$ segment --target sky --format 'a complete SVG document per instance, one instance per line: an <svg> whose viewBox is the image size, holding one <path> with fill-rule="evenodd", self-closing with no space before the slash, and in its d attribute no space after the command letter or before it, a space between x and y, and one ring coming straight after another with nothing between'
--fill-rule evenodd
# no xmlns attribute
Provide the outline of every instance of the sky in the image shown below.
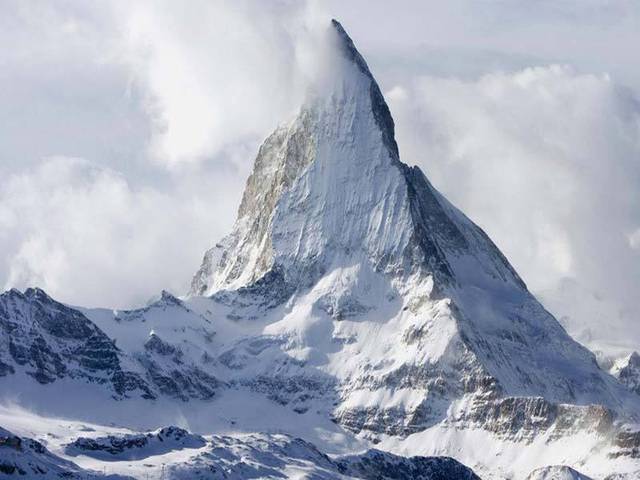
<svg viewBox="0 0 640 480"><path fill-rule="evenodd" d="M0 21L0 58L0 256L0 288L40 286L60 300L77 305L123 308L141 305L164 289L184 294L205 250L230 230L245 182L262 139L295 112L316 69L317 33L332 17L339 19L369 63L395 118L402 160L420 166L437 187L491 236L533 290L581 342L631 348L640 342L640 169L640 65L636 59L640 36L640 4L634 1L574 0L537 1L497 0L408 1L257 1L123 2L3 0Z"/></svg>

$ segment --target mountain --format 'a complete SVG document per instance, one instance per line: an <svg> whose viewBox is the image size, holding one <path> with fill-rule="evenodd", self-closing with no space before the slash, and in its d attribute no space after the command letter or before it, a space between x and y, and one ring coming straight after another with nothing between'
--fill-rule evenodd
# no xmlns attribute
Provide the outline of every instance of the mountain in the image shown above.
<svg viewBox="0 0 640 480"><path fill-rule="evenodd" d="M628 387L632 391L640 395L640 355L634 351L630 354L617 360L611 368L611 374L617 378L622 383Z"/></svg>
<svg viewBox="0 0 640 480"><path fill-rule="evenodd" d="M640 414L640 396L600 367L592 353L571 338L553 316L545 310L488 236L436 190L420 170L401 162L391 113L369 68L340 23L333 21L325 42L333 53L297 115L270 135L260 148L231 233L207 251L187 296L181 299L164 292L160 299L140 309L120 311L68 307L57 302L40 290L10 291L0 296L0 382L15 402L36 416L32 421L9 405L0 420L7 429L40 439L61 428L58 419L65 418L65 442L50 440L54 453L67 461L81 449L82 468L105 467L105 451L139 445L152 474L159 475L161 463L175 479L217 468L229 468L235 475L277 477L308 468L318 478L474 478L472 471L441 456L453 457L486 478L525 478L532 470L555 465L579 466L579 470L597 478L615 472L625 476L640 470L640 433L635 426ZM158 428L178 424L181 437L207 445L185 448L178 442L168 453L155 447ZM79 433L83 424L90 423L91 438Z"/></svg>
<svg viewBox="0 0 640 480"><path fill-rule="evenodd" d="M122 351L111 338L79 311L57 302L40 289L28 289L23 293L13 289L0 295L0 376L22 372L44 386L59 379L73 379L103 385L115 399L131 396L153 399L162 394L183 398L211 398L218 386L217 380L188 359L183 359L181 353L151 331L142 345L142 350L132 355ZM168 303L180 306L181 302L165 292L153 308L161 308ZM128 322L152 307L139 311L121 312L117 318L117 322ZM206 337L206 330L201 326L201 334Z"/></svg>
<svg viewBox="0 0 640 480"><path fill-rule="evenodd" d="M338 421L351 430L406 435L442 421L454 400L465 397L478 404L472 411L463 412L464 421L485 422L504 408L518 415L530 408L552 412L556 403L579 405L570 413L595 419L587 406L595 403L616 411L636 406L615 380L599 369L592 353L574 341L529 292L521 279L485 233L438 193L419 169L400 163L391 114L368 67L339 23L333 22L342 62L335 66L330 94L312 98L293 121L273 133L261 147L243 197L233 232L208 252L192 283L192 294L208 295L235 308L237 319L254 316L252 306L281 308L285 318L268 329L274 334L287 336L289 357L331 374L341 406L334 412ZM282 375L296 379L298 366L278 368ZM396 396L389 404L368 401L370 396ZM332 349L326 340L329 335L343 344Z"/></svg>

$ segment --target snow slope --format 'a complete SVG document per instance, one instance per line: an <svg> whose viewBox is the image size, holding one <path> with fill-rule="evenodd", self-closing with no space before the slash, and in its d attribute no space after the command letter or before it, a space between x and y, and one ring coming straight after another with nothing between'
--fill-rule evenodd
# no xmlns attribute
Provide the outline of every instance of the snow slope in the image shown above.
<svg viewBox="0 0 640 480"><path fill-rule="evenodd" d="M478 478L472 471L451 458L401 457L373 449L357 454L328 457L309 442L283 434L193 435L177 427L166 427L152 432L134 433L124 429L36 416L26 413L19 416L19 420L9 420L19 430L41 438L41 442L25 437L19 437L4 429L0 429L0 478L68 478L85 479L108 478L115 480L134 478L163 479L167 478L184 479L205 478L210 479L283 478L346 479L396 479L421 478L433 480L449 479L474 480ZM15 415L21 411L0 409L0 419L4 422L8 413Z"/></svg>
<svg viewBox="0 0 640 480"><path fill-rule="evenodd" d="M0 427L0 478L13 478L17 477L24 478L58 479L62 478L83 479L87 480L100 478L102 479L123 480L132 478L116 475L105 475L99 472L84 469L73 463L49 452L42 443L32 439L20 437Z"/></svg>

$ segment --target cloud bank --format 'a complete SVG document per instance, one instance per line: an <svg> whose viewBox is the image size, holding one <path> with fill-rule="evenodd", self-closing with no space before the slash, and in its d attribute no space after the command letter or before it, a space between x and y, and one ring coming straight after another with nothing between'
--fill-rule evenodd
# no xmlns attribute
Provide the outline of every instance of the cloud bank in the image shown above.
<svg viewBox="0 0 640 480"><path fill-rule="evenodd" d="M163 289L181 293L185 291L188 277L209 245L211 232L229 228L227 207L233 204L241 185L219 184L215 175L188 177L164 188L135 188L119 173L86 160L66 157L54 157L46 159L27 172L13 174L3 180L0 191L0 271L5 272L5 287L39 286L55 297L80 305L123 307L141 305Z"/></svg>
<svg viewBox="0 0 640 480"><path fill-rule="evenodd" d="M485 229L525 278L531 290L540 293L560 316L568 316L569 327L586 341L595 334L612 341L624 331L635 339L640 338L637 298L640 281L640 253L637 239L640 219L640 105L628 90L617 85L606 75L579 74L567 66L550 65L509 73L488 74L472 81L445 78L423 77L393 88L387 94L399 125L399 141L405 161L418 163L444 194ZM597 317L580 307L587 301L598 303L595 295L602 300Z"/></svg>
<svg viewBox="0 0 640 480"><path fill-rule="evenodd" d="M173 2L113 2L95 7L72 1L53 6L30 1L9 3L3 33L7 44L17 40L16 49L6 49L0 55L6 76L0 76L0 94L7 109L0 113L0 124L6 126L0 152L0 286L22 288L37 284L59 299L76 304L133 308L165 288L183 294L206 249L230 228L245 181L262 138L295 111L319 68L326 19L309 4L294 2L275 3L198 1L177 8Z"/></svg>
<svg viewBox="0 0 640 480"><path fill-rule="evenodd" d="M302 101L309 84L317 74L323 46L322 37L329 20L306 2L253 2L242 0L235 2L196 0L176 9L173 2L140 3L120 10L122 22L126 27L126 50L133 72L147 91L156 131L152 145L154 157L171 164L187 161L197 161L234 147L240 142L262 136L294 113Z"/></svg>

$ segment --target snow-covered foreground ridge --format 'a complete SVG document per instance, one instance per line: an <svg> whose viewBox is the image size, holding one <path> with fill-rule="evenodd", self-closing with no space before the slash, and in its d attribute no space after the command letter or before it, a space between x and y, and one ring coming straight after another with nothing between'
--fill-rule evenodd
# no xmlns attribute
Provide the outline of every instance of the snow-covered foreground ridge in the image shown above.
<svg viewBox="0 0 640 480"><path fill-rule="evenodd" d="M40 290L8 291L0 296L0 386L7 408L0 424L18 436L35 438L52 450L39 460L87 476L106 471L124 475L171 475L175 478L216 478L212 471L231 472L239 478L316 475L320 478L471 478L471 472L447 460L405 458L414 455L454 457L486 478L525 478L533 469L565 464L593 478L640 473L640 433L634 427L640 415L640 401L630 367L621 368L625 384L599 368L592 353L574 341L539 303L487 235L437 192L419 169L400 162L392 117L372 74L340 24L334 21L326 39L334 54L297 117L276 130L261 146L231 234L209 250L194 278L190 295L181 299L166 293L145 308L128 311L74 308L60 304ZM180 441L158 448L153 434L134 433L180 424ZM7 460L0 436L0 465L35 453L26 449ZM538 471L533 478L547 478L570 469L555 467ZM128 457L120 448L128 443L147 450ZM373 452L361 453L373 447L405 457Z"/></svg>

